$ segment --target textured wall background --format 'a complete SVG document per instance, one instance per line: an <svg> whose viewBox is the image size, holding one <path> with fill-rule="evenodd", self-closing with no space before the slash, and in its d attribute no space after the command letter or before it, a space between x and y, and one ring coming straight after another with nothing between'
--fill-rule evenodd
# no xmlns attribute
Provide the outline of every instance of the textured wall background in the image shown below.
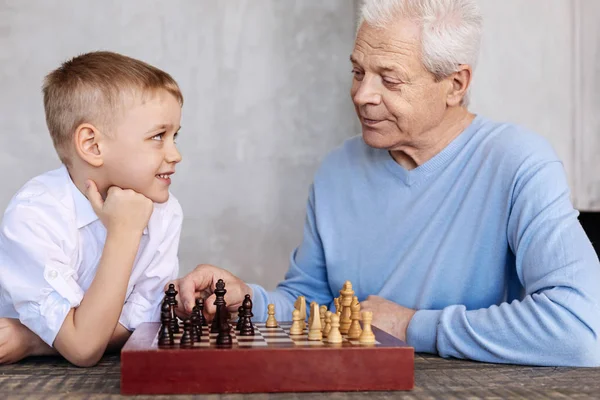
<svg viewBox="0 0 600 400"><path fill-rule="evenodd" d="M79 53L101 49L114 50L149 62L170 72L181 85L185 98L180 145L183 156L172 189L184 207L185 219L180 252L183 274L200 262L214 263L271 289L287 270L289 252L301 241L306 196L314 172L325 153L359 131L348 94L351 76L348 56L353 46L355 2L348 0L240 0L224 1L202 0L133 0L37 1L0 0L0 169L5 172L0 193L0 209L4 209L14 192L29 178L59 165L46 131L40 91L43 76L62 61ZM576 5L568 0L481 0L487 23L483 51L473 90L473 110L496 119L521 123L548 137L566 164L572 183L578 162L573 133L577 94L577 64L573 55L573 43L577 40ZM585 130L586 135L597 135L597 124ZM587 105L598 96L586 89ZM586 56L585 63L597 62L598 57ZM593 172L577 175L582 183ZM595 164L590 156L584 170ZM587 18L589 29L594 29L591 18Z"/></svg>

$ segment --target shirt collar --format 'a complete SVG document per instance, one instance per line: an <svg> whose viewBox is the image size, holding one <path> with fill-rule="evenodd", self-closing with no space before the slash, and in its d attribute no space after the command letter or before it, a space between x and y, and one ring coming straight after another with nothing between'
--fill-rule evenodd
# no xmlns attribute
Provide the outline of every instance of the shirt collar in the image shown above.
<svg viewBox="0 0 600 400"><path fill-rule="evenodd" d="M86 196L76 187L69 174L67 168L63 166L64 171L69 187L71 191L75 209L77 228L80 229L94 222L99 219ZM144 235L148 234L148 229L146 226L143 231Z"/></svg>

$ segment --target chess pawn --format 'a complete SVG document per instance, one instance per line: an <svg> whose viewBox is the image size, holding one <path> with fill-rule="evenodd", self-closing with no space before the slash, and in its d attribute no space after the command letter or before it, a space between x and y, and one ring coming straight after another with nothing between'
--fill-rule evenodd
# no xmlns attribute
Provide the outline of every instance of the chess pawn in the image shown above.
<svg viewBox="0 0 600 400"><path fill-rule="evenodd" d="M327 338L327 342L333 344L338 344L343 342L343 338L341 334L339 329L340 325L339 318L337 314L333 315L331 315L331 329L329 333Z"/></svg>
<svg viewBox="0 0 600 400"><path fill-rule="evenodd" d="M312 319L309 325L309 329L308 338L309 341L321 341L323 338L322 334L321 319L319 313L319 305L315 302L313 302L311 308L311 315Z"/></svg>
<svg viewBox="0 0 600 400"><path fill-rule="evenodd" d="M347 334L349 330L351 323L351 306L354 295L354 290L352 289L352 285L350 281L346 281L342 290L340 290L341 299L340 303L341 303L340 332L343 334Z"/></svg>
<svg viewBox="0 0 600 400"><path fill-rule="evenodd" d="M363 329L361 334L359 338L359 344L375 344L375 336L372 330L371 325L373 316L371 311L363 311L362 313Z"/></svg>
<svg viewBox="0 0 600 400"><path fill-rule="evenodd" d="M180 340L180 347L183 348L190 348L193 346L192 327L191 321L187 318L184 322L183 334Z"/></svg>
<svg viewBox="0 0 600 400"><path fill-rule="evenodd" d="M357 296L354 296L350 307L351 313L351 323L350 327L348 331L348 339L358 339L362 332L361 326L359 321L361 316L360 311L360 304L358 300Z"/></svg>
<svg viewBox="0 0 600 400"><path fill-rule="evenodd" d="M273 304L269 304L268 307L268 317L265 326L268 328L275 328L279 325L278 324L275 318L275 305Z"/></svg>
<svg viewBox="0 0 600 400"><path fill-rule="evenodd" d="M325 305L321 305L320 308L319 313L321 322L322 332L324 332L326 323L325 319L326 319L327 306Z"/></svg>
<svg viewBox="0 0 600 400"><path fill-rule="evenodd" d="M242 327L243 321L243 308L244 307L240 306L238 308L238 319L235 330L240 331Z"/></svg>
<svg viewBox="0 0 600 400"><path fill-rule="evenodd" d="M340 299L338 298L334 298L334 304L335 312L341 311L340 308Z"/></svg>
<svg viewBox="0 0 600 400"><path fill-rule="evenodd" d="M325 326L323 330L323 337L327 338L331 329L331 318L333 314L331 311L326 311L325 324Z"/></svg>
<svg viewBox="0 0 600 400"><path fill-rule="evenodd" d="M295 309L292 314L292 319L293 321L290 330L290 335L302 335L304 330L302 323L301 316L301 314L299 310Z"/></svg>

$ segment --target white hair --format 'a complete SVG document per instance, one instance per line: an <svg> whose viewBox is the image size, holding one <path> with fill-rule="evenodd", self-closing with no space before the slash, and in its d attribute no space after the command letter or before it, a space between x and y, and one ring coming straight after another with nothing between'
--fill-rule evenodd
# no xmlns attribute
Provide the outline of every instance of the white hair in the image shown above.
<svg viewBox="0 0 600 400"><path fill-rule="evenodd" d="M480 47L482 31L482 16L476 0L363 0L359 17L358 28L364 21L372 26L384 28L403 18L413 20L421 25L422 62L426 69L432 73L438 81L458 71L458 64L468 64L474 70L476 66ZM470 100L468 92L463 99L462 104L466 106Z"/></svg>

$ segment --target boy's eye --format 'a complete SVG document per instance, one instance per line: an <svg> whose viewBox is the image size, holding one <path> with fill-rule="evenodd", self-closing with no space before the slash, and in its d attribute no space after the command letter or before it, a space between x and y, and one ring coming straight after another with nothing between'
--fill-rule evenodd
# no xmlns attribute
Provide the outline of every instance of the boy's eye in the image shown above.
<svg viewBox="0 0 600 400"><path fill-rule="evenodd" d="M159 133L161 134L158 134L152 137L152 140L162 141L163 139L164 133Z"/></svg>

